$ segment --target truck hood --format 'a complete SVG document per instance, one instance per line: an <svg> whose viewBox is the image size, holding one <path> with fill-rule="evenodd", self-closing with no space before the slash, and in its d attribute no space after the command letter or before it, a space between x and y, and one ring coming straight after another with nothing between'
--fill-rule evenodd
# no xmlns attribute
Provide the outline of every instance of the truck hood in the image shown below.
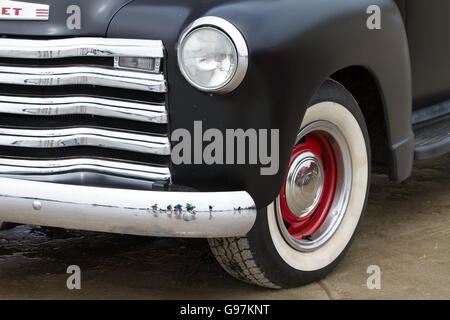
<svg viewBox="0 0 450 320"><path fill-rule="evenodd" d="M46 4L50 6L48 21L31 21L9 20L0 20L0 35L21 36L56 37L79 36L105 36L109 24L114 15L124 6L134 0L35 0L25 1L13 0L19 2ZM81 11L81 25L80 29L69 29L67 26L67 20L71 14L67 12L70 5L76 5L80 7ZM2 7L8 7L8 0L0 0L0 11Z"/></svg>

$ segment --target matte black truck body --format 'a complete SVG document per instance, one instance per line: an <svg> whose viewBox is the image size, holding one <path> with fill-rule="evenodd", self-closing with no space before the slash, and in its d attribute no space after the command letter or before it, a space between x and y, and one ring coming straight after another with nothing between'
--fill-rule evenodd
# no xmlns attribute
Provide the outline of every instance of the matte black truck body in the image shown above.
<svg viewBox="0 0 450 320"><path fill-rule="evenodd" d="M391 177L400 182L410 174L413 158L413 135L411 127L411 72L407 37L399 10L393 1L369 1L353 0L336 2L331 0L235 1L164 1L139 0L131 2L121 1L102 1L103 7L96 1L78 1L84 12L82 30L67 30L64 19L67 15L63 11L70 2L64 1L46 1L52 4L54 13L49 22L0 21L0 32L9 35L48 37L99 36L118 38L163 39L167 55L167 70L169 85L170 130L178 128L192 129L194 120L203 120L204 128L280 128L280 169L278 174L273 176L260 176L258 166L215 166L181 165L173 168L173 183L203 190L211 190L219 185L225 189L246 190L254 197L258 207L263 207L279 192L285 174L291 149L306 106L323 81L337 71L353 66L361 66L374 77L383 104L378 107L385 115ZM200 92L188 84L181 75L176 60L176 48L180 33L192 21L204 15L212 15L228 19L240 29L247 41L250 53L248 75L237 91L225 95L211 95ZM383 29L374 31L366 28L367 6L377 3L383 11Z"/></svg>

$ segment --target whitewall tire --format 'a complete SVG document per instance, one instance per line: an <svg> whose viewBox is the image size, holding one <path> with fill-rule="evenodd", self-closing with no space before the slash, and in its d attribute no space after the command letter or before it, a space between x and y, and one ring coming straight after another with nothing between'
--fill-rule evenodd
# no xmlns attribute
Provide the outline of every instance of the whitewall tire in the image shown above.
<svg viewBox="0 0 450 320"><path fill-rule="evenodd" d="M337 264L347 251L358 227L366 203L370 181L370 146L368 134L364 119L357 103L348 91L336 81L327 80L318 91L304 116L285 182L279 196L266 208L259 212L255 225L245 238L209 239L210 245L217 260L228 273L241 280L270 288L289 288L315 281L326 275Z"/></svg>

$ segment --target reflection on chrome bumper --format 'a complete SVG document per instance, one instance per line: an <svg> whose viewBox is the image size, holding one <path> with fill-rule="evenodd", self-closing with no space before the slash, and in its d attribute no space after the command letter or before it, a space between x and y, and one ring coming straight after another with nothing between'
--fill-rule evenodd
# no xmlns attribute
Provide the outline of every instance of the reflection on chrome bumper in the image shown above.
<svg viewBox="0 0 450 320"><path fill-rule="evenodd" d="M253 199L245 192L175 192L143 191L90 187L68 185L0 178L0 220L13 222L94 231L151 236L178 237L221 237L244 236L251 230L256 218L256 209Z"/></svg>

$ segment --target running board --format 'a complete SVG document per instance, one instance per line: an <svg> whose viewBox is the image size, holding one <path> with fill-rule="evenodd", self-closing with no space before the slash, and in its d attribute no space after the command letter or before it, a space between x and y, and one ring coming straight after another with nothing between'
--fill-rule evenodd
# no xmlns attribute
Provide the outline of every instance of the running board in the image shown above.
<svg viewBox="0 0 450 320"><path fill-rule="evenodd" d="M413 128L415 135L415 160L424 160L434 158L450 152L450 100L442 103L413 113Z"/></svg>

